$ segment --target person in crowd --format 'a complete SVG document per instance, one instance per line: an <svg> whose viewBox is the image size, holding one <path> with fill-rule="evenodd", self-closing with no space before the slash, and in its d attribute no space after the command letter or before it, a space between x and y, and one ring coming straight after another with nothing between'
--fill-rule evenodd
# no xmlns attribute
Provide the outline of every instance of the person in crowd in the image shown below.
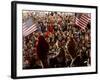
<svg viewBox="0 0 100 80"><path fill-rule="evenodd" d="M47 68L48 66L47 57L49 49L49 44L48 43L43 36L39 36L38 40L37 51L37 55L38 55L40 60L42 61L44 68Z"/></svg>

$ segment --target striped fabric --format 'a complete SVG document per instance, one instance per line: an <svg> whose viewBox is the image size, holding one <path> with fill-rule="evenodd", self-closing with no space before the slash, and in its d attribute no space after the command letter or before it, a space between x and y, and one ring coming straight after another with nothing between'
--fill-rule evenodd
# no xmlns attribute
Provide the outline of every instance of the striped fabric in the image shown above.
<svg viewBox="0 0 100 80"><path fill-rule="evenodd" d="M83 14L79 15L81 14L76 14L75 23L76 25L83 29L85 29L89 21L90 21L90 17L86 14Z"/></svg>
<svg viewBox="0 0 100 80"><path fill-rule="evenodd" d="M31 17L30 20L29 18L26 22L25 21L22 25L23 36L27 36L37 30L36 24L33 24Z"/></svg>

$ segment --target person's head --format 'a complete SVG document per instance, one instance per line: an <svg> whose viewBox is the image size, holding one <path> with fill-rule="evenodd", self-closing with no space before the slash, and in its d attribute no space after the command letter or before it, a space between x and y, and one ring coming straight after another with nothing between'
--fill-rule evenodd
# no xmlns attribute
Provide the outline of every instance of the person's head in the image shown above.
<svg viewBox="0 0 100 80"><path fill-rule="evenodd" d="M38 39L40 44L41 43L42 43L46 41L44 37L40 35Z"/></svg>

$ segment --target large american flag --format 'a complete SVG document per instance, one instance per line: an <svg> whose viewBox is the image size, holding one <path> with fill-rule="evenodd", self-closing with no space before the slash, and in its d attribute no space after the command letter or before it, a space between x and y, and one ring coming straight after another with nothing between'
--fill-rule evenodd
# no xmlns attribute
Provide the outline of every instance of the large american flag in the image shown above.
<svg viewBox="0 0 100 80"><path fill-rule="evenodd" d="M23 37L24 36L26 36L32 33L37 30L36 24L34 24L32 18L30 18L22 24Z"/></svg>
<svg viewBox="0 0 100 80"><path fill-rule="evenodd" d="M75 19L75 24L81 28L81 29L85 29L87 26L87 25L90 20L90 16L88 14L82 13L76 13L75 16L76 16Z"/></svg>

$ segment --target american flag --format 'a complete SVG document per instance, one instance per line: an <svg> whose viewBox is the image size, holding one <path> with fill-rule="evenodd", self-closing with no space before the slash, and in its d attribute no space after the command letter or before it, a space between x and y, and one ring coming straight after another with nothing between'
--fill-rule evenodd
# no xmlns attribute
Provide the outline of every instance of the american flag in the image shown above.
<svg viewBox="0 0 100 80"><path fill-rule="evenodd" d="M36 24L34 24L32 18L30 18L22 24L23 37L24 36L26 36L37 30Z"/></svg>
<svg viewBox="0 0 100 80"><path fill-rule="evenodd" d="M82 13L76 13L75 16L76 16L75 19L75 24L81 28L84 29L86 28L88 23L90 20L90 16L88 14Z"/></svg>

